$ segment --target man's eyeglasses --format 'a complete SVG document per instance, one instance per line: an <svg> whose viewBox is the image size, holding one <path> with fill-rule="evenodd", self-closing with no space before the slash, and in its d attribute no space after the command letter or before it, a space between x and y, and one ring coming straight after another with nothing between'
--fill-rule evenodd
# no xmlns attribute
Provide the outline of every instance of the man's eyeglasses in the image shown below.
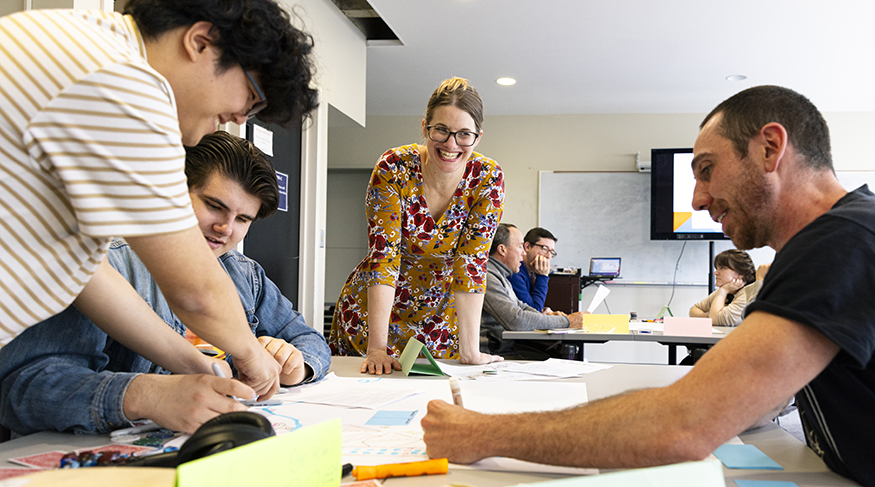
<svg viewBox="0 0 875 487"><path fill-rule="evenodd" d="M468 147L473 146L476 141L479 137L478 133L467 131L450 132L447 128L433 125L426 126L428 137L433 141L442 143L447 141L450 136L454 136L457 144L462 147Z"/></svg>
<svg viewBox="0 0 875 487"><path fill-rule="evenodd" d="M247 70L243 69L244 72L251 86L254 93L258 98L258 99L246 114L247 119L250 119L267 106L267 102L266 97L258 84Z"/></svg>
<svg viewBox="0 0 875 487"><path fill-rule="evenodd" d="M553 258L554 258L558 255L557 252L542 244L532 244L535 246L540 248L540 253L543 255L550 255L552 259Z"/></svg>

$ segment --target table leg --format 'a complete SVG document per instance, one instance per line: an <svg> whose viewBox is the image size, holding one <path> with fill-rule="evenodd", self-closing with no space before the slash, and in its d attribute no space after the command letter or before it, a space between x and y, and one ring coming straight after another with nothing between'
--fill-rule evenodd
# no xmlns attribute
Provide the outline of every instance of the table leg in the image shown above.
<svg viewBox="0 0 875 487"><path fill-rule="evenodd" d="M672 344L666 346L668 346L668 364L671 365L677 365L677 352L676 345Z"/></svg>

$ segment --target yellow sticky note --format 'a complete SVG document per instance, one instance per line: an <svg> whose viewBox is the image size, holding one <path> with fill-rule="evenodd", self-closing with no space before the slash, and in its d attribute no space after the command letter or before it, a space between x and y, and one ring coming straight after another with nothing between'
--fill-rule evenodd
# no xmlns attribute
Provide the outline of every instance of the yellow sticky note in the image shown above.
<svg viewBox="0 0 875 487"><path fill-rule="evenodd" d="M180 465L177 469L176 487L238 487L246 485L259 486L281 485L285 487L336 487L340 485L341 471L341 419L334 419L318 424L298 429L281 436L276 436Z"/></svg>
<svg viewBox="0 0 875 487"><path fill-rule="evenodd" d="M629 333L629 314L584 314L582 330L589 333L604 333L625 334Z"/></svg>

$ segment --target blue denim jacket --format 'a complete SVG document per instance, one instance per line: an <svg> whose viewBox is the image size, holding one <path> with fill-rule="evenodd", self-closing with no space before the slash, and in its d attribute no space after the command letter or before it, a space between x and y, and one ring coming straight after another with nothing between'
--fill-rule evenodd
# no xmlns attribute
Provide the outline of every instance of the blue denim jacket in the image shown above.
<svg viewBox="0 0 875 487"><path fill-rule="evenodd" d="M47 430L101 433L132 425L123 413L123 399L127 386L140 373L169 373L118 343L99 329L72 305L58 315L27 329L9 344L0 348L0 424L21 435ZM283 339L298 348L314 373L306 382L322 379L330 365L330 351L322 335L309 326L273 282L267 279L262 267L256 262L231 249L219 259L237 287L251 330L258 336L270 336ZM186 328L173 313L143 264L123 240L114 240L108 251L109 261L133 286L162 319L183 336ZM229 357L229 362L233 370L233 359Z"/></svg>

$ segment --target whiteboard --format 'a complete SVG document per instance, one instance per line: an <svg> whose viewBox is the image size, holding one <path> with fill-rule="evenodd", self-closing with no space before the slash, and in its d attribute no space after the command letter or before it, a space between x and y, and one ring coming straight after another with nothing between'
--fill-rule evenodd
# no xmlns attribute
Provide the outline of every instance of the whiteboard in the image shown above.
<svg viewBox="0 0 875 487"><path fill-rule="evenodd" d="M650 173L624 172L563 172L541 171L539 186L538 225L552 232L558 239L556 246L558 254L551 264L561 267L577 267L586 275L591 257L622 257L621 282L677 283L707 285L711 266L707 241L682 241L650 241ZM838 171L837 176L845 189L852 190L867 182L871 190L875 189L875 171ZM774 251L768 247L749 251L756 265L770 263L774 257ZM715 254L734 247L729 240L714 242ZM521 228L523 234L529 229Z"/></svg>
<svg viewBox="0 0 875 487"><path fill-rule="evenodd" d="M539 200L539 226L550 230L557 238L556 247L558 254L551 263L560 267L579 267L586 275L591 257L621 257L621 281L671 283L684 241L650 241L650 173L624 172L619 173L599 172L541 172L540 177ZM706 285L708 281L708 241L688 241L678 265L676 282ZM732 246L727 240L714 245L716 253Z"/></svg>

